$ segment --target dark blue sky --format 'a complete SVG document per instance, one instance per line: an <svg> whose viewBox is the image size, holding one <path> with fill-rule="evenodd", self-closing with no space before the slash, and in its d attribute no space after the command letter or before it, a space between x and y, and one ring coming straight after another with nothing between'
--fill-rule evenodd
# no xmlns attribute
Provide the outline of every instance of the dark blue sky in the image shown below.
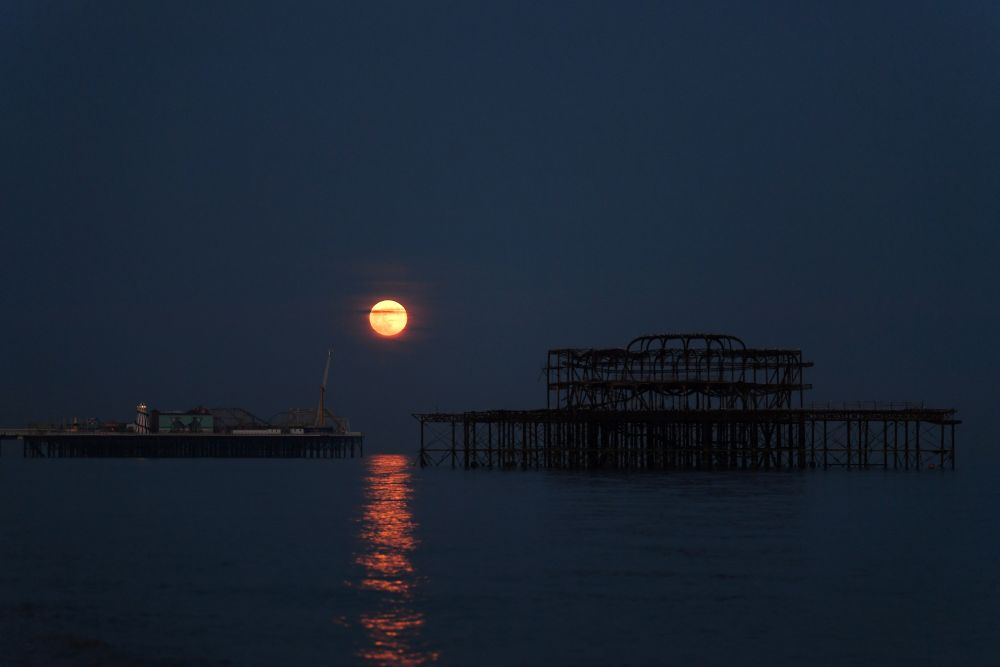
<svg viewBox="0 0 1000 667"><path fill-rule="evenodd" d="M961 446L986 446L996 393L1000 234L1000 5L992 2L886 3L486 3L37 2L0 3L0 215L2 342L0 423L90 415L127 419L139 399L165 409L239 404L266 417L291 405L313 405L327 345L335 348L331 401L380 451L413 451L417 432L410 411L543 406L542 364L549 346L622 346L639 333L685 330L731 332L758 346L798 346L814 361L814 399L921 399L962 410ZM382 297L397 297L412 310L413 328L402 341L375 341L367 333L364 309Z"/></svg>

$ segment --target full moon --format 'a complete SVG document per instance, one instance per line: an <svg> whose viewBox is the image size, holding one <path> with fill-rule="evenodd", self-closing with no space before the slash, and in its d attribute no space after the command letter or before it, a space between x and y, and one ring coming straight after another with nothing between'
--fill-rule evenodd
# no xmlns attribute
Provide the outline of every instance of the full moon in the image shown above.
<svg viewBox="0 0 1000 667"><path fill-rule="evenodd" d="M380 335L390 337L399 334L407 325L408 317L405 308L399 303L393 300L384 300L377 303L372 307L369 318L372 329Z"/></svg>

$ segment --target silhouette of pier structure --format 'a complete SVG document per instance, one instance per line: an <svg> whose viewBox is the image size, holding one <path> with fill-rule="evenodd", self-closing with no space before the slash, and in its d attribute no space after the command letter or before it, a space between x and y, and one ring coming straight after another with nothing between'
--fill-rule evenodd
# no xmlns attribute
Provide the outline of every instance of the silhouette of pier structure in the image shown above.
<svg viewBox="0 0 1000 667"><path fill-rule="evenodd" d="M812 385L805 383L804 370L813 366L795 349L749 348L736 336L709 334L664 334L638 337L621 349L550 349L547 360L547 405L546 409L414 414L420 425L420 462L422 466L591 469L731 469L868 468L897 469L955 468L955 411L912 403L859 403L805 407L804 394Z"/></svg>
<svg viewBox="0 0 1000 667"><path fill-rule="evenodd" d="M329 409L291 409L264 420L241 408L227 407L209 409L201 408L186 412L148 413L146 404L139 404L134 424L89 419L81 423L39 424L26 428L0 428L0 457L6 440L20 440L22 457L34 459L79 458L289 458L336 459L363 456L364 435L350 430L347 419L333 415Z"/></svg>
<svg viewBox="0 0 1000 667"><path fill-rule="evenodd" d="M363 437L359 434L344 435L320 433L295 435L281 434L234 434L222 433L158 434L34 432L9 430L0 433L0 440L17 438L22 441L22 454L24 458L306 458L314 459L349 458L363 455Z"/></svg>

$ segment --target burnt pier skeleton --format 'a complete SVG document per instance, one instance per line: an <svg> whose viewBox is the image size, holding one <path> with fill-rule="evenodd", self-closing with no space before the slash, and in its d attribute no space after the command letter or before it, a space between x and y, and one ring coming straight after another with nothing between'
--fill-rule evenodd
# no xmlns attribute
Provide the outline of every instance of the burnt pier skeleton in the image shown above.
<svg viewBox="0 0 1000 667"><path fill-rule="evenodd" d="M546 409L414 414L420 425L420 464L459 467L625 469L734 469L859 468L904 469L955 468L955 409L928 408L918 403L879 402L806 405L803 394L813 386L804 381L805 369L813 367L797 349L749 348L736 336L708 334L664 334L638 337L621 349L550 349L547 358L547 405Z"/></svg>

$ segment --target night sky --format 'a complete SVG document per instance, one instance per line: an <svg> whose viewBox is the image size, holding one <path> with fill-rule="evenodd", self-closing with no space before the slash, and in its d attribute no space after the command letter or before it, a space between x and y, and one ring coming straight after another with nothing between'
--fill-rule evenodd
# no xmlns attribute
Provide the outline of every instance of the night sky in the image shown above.
<svg viewBox="0 0 1000 667"><path fill-rule="evenodd" d="M367 434L369 450L415 452L418 427L410 412L544 406L544 352L551 347L623 346L637 334L690 330L734 333L753 346L801 347L812 361L813 400L915 399L960 410L959 453L985 452L994 436L1000 332L1000 2L620 3L43 2L0 2L0 296L0 425L85 416L131 420L138 400L162 409L240 405L265 418L291 406L314 406L328 346L335 350L328 404ZM399 340L376 340L367 327L366 309L381 298L396 298L411 310L411 327Z"/></svg>

